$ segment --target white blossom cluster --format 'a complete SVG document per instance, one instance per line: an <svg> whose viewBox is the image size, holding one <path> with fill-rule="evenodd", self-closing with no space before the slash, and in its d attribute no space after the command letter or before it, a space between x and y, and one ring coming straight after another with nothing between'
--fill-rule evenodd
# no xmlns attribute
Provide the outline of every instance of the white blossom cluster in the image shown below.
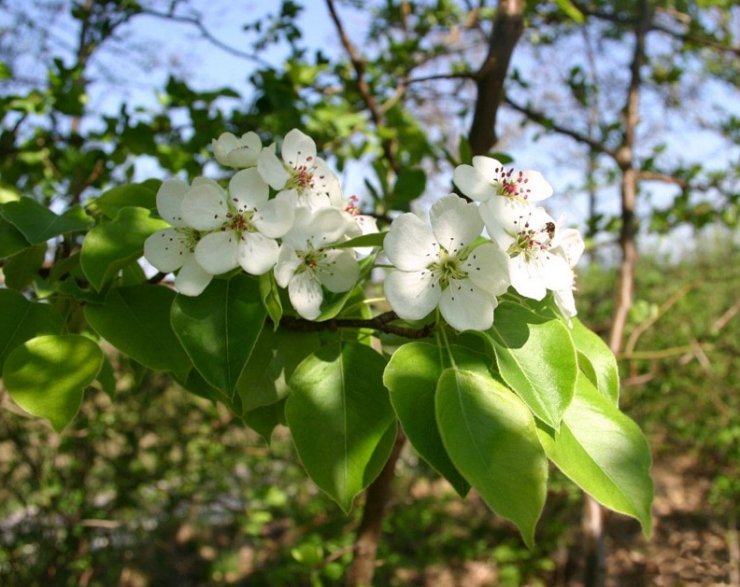
<svg viewBox="0 0 740 587"><path fill-rule="evenodd" d="M226 132L213 142L214 155L219 163L237 170L231 178L226 189L214 180L201 177L188 184L177 179L165 181L157 193L157 208L161 217L170 223L171 227L155 233L145 241L144 257L161 272L179 271L175 283L177 290L186 295L197 296L207 287L213 276L241 267L246 273L257 276L273 271L278 286L288 289L290 302L302 317L312 320L319 316L324 288L332 292L346 292L358 282L360 272L355 251L350 248L334 248L338 244L367 232L377 231L374 219L359 214L356 198L343 199L338 179L323 160L317 156L314 140L295 128L285 136L279 158L274 144L264 148L258 135L251 131L240 138Z"/></svg>
<svg viewBox="0 0 740 587"><path fill-rule="evenodd" d="M577 230L564 228L536 203L551 196L554 191L539 172L509 170L495 159L479 156L473 158L473 165L460 165L455 169L453 178L456 185L473 202L467 202L454 194L447 195L431 206L429 226L414 214L403 214L394 221L384 242L385 253L395 268L385 280L385 292L390 305L399 316L406 319L420 319L436 308L450 325L459 330L485 330L491 327L497 300L511 286L522 296L541 301L550 289L562 314L569 319L576 314L573 296L574 276L573 269L583 252L585 244ZM479 238L485 225L491 240Z"/></svg>
<svg viewBox="0 0 740 587"><path fill-rule="evenodd" d="M145 243L145 257L161 272L178 271L174 286L185 295L198 296L215 276L239 267L252 276L273 272L277 285L288 290L289 300L299 315L309 320L319 317L325 289L336 293L349 291L359 280L358 250L338 246L359 235L378 231L373 217L360 215L356 196L344 199L338 178L317 154L314 140L295 128L285 136L279 157L274 144L263 147L259 136L251 131L240 138L226 132L212 143L217 162L236 170L225 188L215 181L200 176L189 185L179 180L164 181L157 195L157 210L172 226L150 236ZM450 193L431 206L429 225L411 212L395 218L384 240L384 252L393 267L384 283L386 297L393 310L403 319L422 319L438 307L443 318L456 330L485 330L491 327L498 298L512 286L521 296L542 300L550 289L563 315L569 318L576 314L573 297L574 267L583 252L583 241L578 231L564 228L536 204L552 195L553 190L539 172L508 170L494 158L474 157L473 164L456 167L453 181L472 203ZM485 227L491 239L481 237Z"/></svg>

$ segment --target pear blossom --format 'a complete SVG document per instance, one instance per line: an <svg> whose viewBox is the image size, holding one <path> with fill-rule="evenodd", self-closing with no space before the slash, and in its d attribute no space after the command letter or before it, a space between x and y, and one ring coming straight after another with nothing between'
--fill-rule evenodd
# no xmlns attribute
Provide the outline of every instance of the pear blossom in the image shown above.
<svg viewBox="0 0 740 587"><path fill-rule="evenodd" d="M558 232L558 238L552 250L564 258L572 269L576 266L585 249L585 244L579 232L571 227ZM552 293L557 306L564 317L569 321L573 317L577 315L573 293L574 286L572 281L571 286L561 290L557 290Z"/></svg>
<svg viewBox="0 0 740 587"><path fill-rule="evenodd" d="M282 197L269 200L269 189L255 167L238 171L229 182L228 194L216 181L204 179L195 184L184 196L182 204L182 218L190 226L207 234L201 238L195 248L195 257L200 265L213 274L225 273L239 266L249 274L260 275L270 270L277 260L279 245L275 239L284 235L291 227L293 220L293 209L290 202Z"/></svg>
<svg viewBox="0 0 740 587"><path fill-rule="evenodd" d="M348 221L348 229L346 235L350 239L365 235L378 233L377 219L372 216L361 214L358 196L353 195L344 202L343 211ZM355 247L354 250L359 256L366 256L372 253L374 247Z"/></svg>
<svg viewBox="0 0 740 587"><path fill-rule="evenodd" d="M396 268L386 278L384 286L388 302L399 317L406 319L422 319L438 306L444 319L456 330L486 330L492 326L494 310L498 303L496 297L507 290L509 283L507 255L491 242L476 246L475 243L484 227L475 204L467 203L453 193L433 204L430 213L430 226L412 213L403 214L394 220L384 242L384 250L389 260Z"/></svg>
<svg viewBox="0 0 740 587"><path fill-rule="evenodd" d="M342 197L339 181L323 159L317 157L315 141L297 129L293 129L285 136L281 150L282 162L272 150L263 150L257 161L257 167L264 180L274 189L286 192L286 196L293 198L296 205L309 207L315 209L326 207L342 208Z"/></svg>
<svg viewBox="0 0 740 587"><path fill-rule="evenodd" d="M262 143L260 137L254 132L251 131L244 134L239 138L229 132L222 133L218 138L212 140L212 146L215 157L219 163L225 166L238 169L256 166L258 157L262 150Z"/></svg>
<svg viewBox="0 0 740 587"><path fill-rule="evenodd" d="M202 268L195 258L194 253L201 234L196 230L186 225L182 218L181 211L182 200L191 187L183 181L173 179L163 182L156 196L157 208L161 217L170 223L172 227L158 231L148 237L144 244L144 256L150 264L163 273L167 273L179 270L175 282L176 289L186 295L197 296L205 289L214 275Z"/></svg>
<svg viewBox="0 0 740 587"><path fill-rule="evenodd" d="M474 200L480 202L480 210L484 220L505 214L510 210L530 206L551 196L554 190L540 173L532 170L522 171L507 168L497 160L489 157L477 156L472 161L473 165L460 165L454 171L453 180L462 193Z"/></svg>
<svg viewBox="0 0 740 587"><path fill-rule="evenodd" d="M511 284L518 293L529 298L540 300L544 298L548 290L557 291L572 289L573 281L573 272L571 266L559 246L560 240L558 226L554 220L543 208L533 207L510 211L486 223L487 230L492 237L508 255Z"/></svg>
<svg viewBox="0 0 740 587"><path fill-rule="evenodd" d="M310 320L317 318L321 312L320 307L323 300L323 287L332 292L338 293L348 291L357 283L360 271L352 249L336 249L331 246L342 240L347 230L347 221L341 210L334 208L326 208L315 210L300 208L295 211L295 223L290 232L284 236L282 245L274 270L275 280L280 287L287 287L290 301L300 316Z"/></svg>

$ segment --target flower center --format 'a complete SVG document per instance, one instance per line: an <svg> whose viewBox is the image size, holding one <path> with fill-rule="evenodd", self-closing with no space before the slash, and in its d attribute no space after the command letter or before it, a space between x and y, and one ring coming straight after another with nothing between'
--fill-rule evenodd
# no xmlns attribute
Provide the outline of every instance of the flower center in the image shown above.
<svg viewBox="0 0 740 587"><path fill-rule="evenodd" d="M549 250L551 246L551 241L555 232L555 224L552 222L547 222L541 227L537 229L532 228L528 221L524 224L524 228L515 235L515 239L508 249L507 253L512 257L522 253L529 259L541 252Z"/></svg>
<svg viewBox="0 0 740 587"><path fill-rule="evenodd" d="M513 168L504 172L503 176L496 186L498 195L508 198L527 201L531 190L527 184L529 180L521 170L515 174Z"/></svg>
<svg viewBox="0 0 740 587"><path fill-rule="evenodd" d="M314 182L314 173L313 175L314 168L306 165L301 165L291 170L292 176L288 183L288 188L295 188L300 190L304 190L313 188Z"/></svg>
<svg viewBox="0 0 740 587"><path fill-rule="evenodd" d="M255 232L256 230L252 220L255 211L247 210L246 211L236 212L229 212L225 214L227 219L222 229L223 230L231 230L237 232L237 234L241 236L244 232Z"/></svg>
<svg viewBox="0 0 740 587"><path fill-rule="evenodd" d="M308 250L306 251L298 251L296 255L304 262L297 268L296 273L309 272L313 273L320 267L321 261L326 257L325 253L319 250Z"/></svg>
<svg viewBox="0 0 740 587"><path fill-rule="evenodd" d="M462 268L462 263L464 259L462 259L455 255L451 255L443 248L441 248L438 262L431 263L427 268L436 275L441 288L443 290L447 288L451 280L458 280L466 278L468 274Z"/></svg>

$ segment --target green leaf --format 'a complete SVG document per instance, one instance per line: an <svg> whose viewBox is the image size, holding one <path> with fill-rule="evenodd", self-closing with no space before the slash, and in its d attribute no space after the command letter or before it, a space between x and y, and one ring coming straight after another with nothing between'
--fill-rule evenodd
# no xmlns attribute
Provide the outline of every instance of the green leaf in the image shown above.
<svg viewBox="0 0 740 587"><path fill-rule="evenodd" d="M232 397L239 379L265 323L266 312L262 304L257 280L238 273L228 280L214 280L201 295L194 298L178 294L172 307L171 316L172 327L195 367L208 383Z"/></svg>
<svg viewBox="0 0 740 587"><path fill-rule="evenodd" d="M392 356L385 370L383 378L384 383L390 391L390 399L396 414L410 442L425 461L446 478L461 496L466 495L470 487L452 462L444 446L438 430L435 409L435 395L438 381L443 371L450 365L447 353L435 345L424 342L410 342L398 348ZM457 346L452 346L450 350L457 365L463 369L489 374L488 369L490 362L485 356Z"/></svg>
<svg viewBox="0 0 740 587"><path fill-rule="evenodd" d="M278 287L275 281L273 272L270 271L259 277L259 285L262 302L273 325L273 329L277 330L283 315L283 308Z"/></svg>
<svg viewBox="0 0 740 587"><path fill-rule="evenodd" d="M114 221L105 222L92 229L84 239L81 252L81 268L87 278L96 290L100 290L104 284L119 272L122 268L142 255L144 240L153 233L169 226L165 221L153 217L150 210L134 207L121 208Z"/></svg>
<svg viewBox="0 0 740 587"><path fill-rule="evenodd" d="M109 218L115 218L121 209L127 207L136 207L151 210L156 210L156 199L157 187L153 186L149 182L145 183L133 184L115 187L101 194L95 201L100 210Z"/></svg>
<svg viewBox="0 0 740 587"><path fill-rule="evenodd" d="M26 289L34 280L38 276L38 272L44 261L47 248L46 243L29 247L16 254L6 261L3 267L3 273L6 285L11 288L20 291Z"/></svg>
<svg viewBox="0 0 740 587"><path fill-rule="evenodd" d="M46 335L31 339L13 350L6 360L3 371L4 385L16 403L32 415L48 419L56 432L61 432L75 416L82 402L84 388L94 380L102 365L103 353L95 342L81 335Z"/></svg>
<svg viewBox="0 0 740 587"><path fill-rule="evenodd" d="M241 399L243 408L245 412L275 403L285 398L289 394L288 380L300 362L323 345L317 332L294 332L283 330L274 331L270 328L263 328L246 365L237 383L237 391Z"/></svg>
<svg viewBox="0 0 740 587"><path fill-rule="evenodd" d="M285 409L286 397L280 401L269 405L265 405L250 411L244 413L243 418L244 422L251 428L257 432L269 445L271 441L272 434L274 430L278 425L285 424Z"/></svg>
<svg viewBox="0 0 740 587"><path fill-rule="evenodd" d="M382 246L385 237L388 231L384 232L381 232L366 234L354 238L342 243L334 245L334 248L348 248L371 247Z"/></svg>
<svg viewBox="0 0 740 587"><path fill-rule="evenodd" d="M605 397L610 398L617 406L619 397L619 373L616 358L607 344L595 333L583 325L583 323L575 317L572 322L571 336L577 350L579 366L597 388Z"/></svg>
<svg viewBox="0 0 740 587"><path fill-rule="evenodd" d="M653 494L653 485L650 475L651 457L648 444L638 426L629 418L615 407L612 400L601 394L586 377L581 376L578 380L575 397L565 414L559 431L538 430L541 443L550 458L561 471L585 491L608 508L631 516L639 520L646 535L651 532L651 518L650 511Z"/></svg>
<svg viewBox="0 0 740 587"><path fill-rule="evenodd" d="M389 455L393 443L388 441L388 431L394 420L393 411L381 378L386 363L380 355L367 346L354 343L330 345L321 349L304 360L294 372L289 382L292 391L286 403L286 417L299 455L308 473L317 485L339 504L345 513L350 511L354 497L378 475Z"/></svg>
<svg viewBox="0 0 740 587"><path fill-rule="evenodd" d="M584 16L580 9L570 0L555 0L556 3L561 10L573 21L578 24L583 24L584 20Z"/></svg>
<svg viewBox="0 0 740 587"><path fill-rule="evenodd" d="M0 217L0 258L4 258L9 257L30 246L30 244L23 235L14 225Z"/></svg>
<svg viewBox="0 0 740 587"><path fill-rule="evenodd" d="M93 224L93 220L87 215L82 207L77 204L61 215L56 214L31 198L23 197L16 201L6 203L0 207L0 215L16 227L30 244L41 244L53 237L71 232L85 231Z"/></svg>
<svg viewBox="0 0 740 587"><path fill-rule="evenodd" d="M485 334L492 343L500 373L506 384L522 398L536 416L551 427L557 428L563 415L573 396L577 372L577 361L575 349L566 326L560 320L543 318L514 303L503 302L496 308L494 324Z"/></svg>
<svg viewBox="0 0 740 587"><path fill-rule="evenodd" d="M47 304L37 303L32 303L15 291L6 289L0 289L0 341L0 374L2 371L3 365L9 353L16 347L26 341L38 336L46 334L61 334L64 327L64 322L55 308Z"/></svg>
<svg viewBox="0 0 740 587"><path fill-rule="evenodd" d="M545 503L548 468L544 451L538 442L535 421L527 407L512 393L493 379L473 372L450 368L443 372L437 387L436 398L437 419L444 445L454 464L470 484L496 513L512 521L519 529L526 544L531 548L534 542L535 527Z"/></svg>
<svg viewBox="0 0 740 587"><path fill-rule="evenodd" d="M176 294L167 287L147 284L128 287L111 289L103 305L87 305L84 311L85 317L96 332L121 351L148 368L156 370L171 371L183 380L191 366L190 362L173 331L169 319L170 309Z"/></svg>

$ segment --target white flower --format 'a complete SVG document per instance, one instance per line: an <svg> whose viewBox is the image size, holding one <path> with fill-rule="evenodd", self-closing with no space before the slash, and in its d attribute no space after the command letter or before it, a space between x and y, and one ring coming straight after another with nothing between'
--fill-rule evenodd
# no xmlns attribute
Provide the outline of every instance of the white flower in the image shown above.
<svg viewBox="0 0 740 587"><path fill-rule="evenodd" d="M234 134L227 132L221 134L217 139L212 139L212 146L215 157L220 164L237 169L256 166L258 157L262 150L262 145L260 137L254 132L249 131L238 138Z"/></svg>
<svg viewBox="0 0 740 587"><path fill-rule="evenodd" d="M342 208L342 197L339 182L324 160L316 156L316 146L312 139L297 129L293 129L285 136L281 150L282 161L275 155L274 151L264 150L258 158L257 167L264 180L275 190L286 190L295 200L297 205L301 205L316 209L326 207Z"/></svg>
<svg viewBox="0 0 740 587"><path fill-rule="evenodd" d="M575 267L583 253L585 248L584 242L579 232L571 228L562 230L558 230L556 234L556 239L553 245L552 251L562 256L568 263L571 269ZM574 279L568 288L554 291L554 299L561 313L568 321L577 314L573 293L574 287Z"/></svg>
<svg viewBox="0 0 740 587"><path fill-rule="evenodd" d="M199 232L186 225L181 216L181 206L184 196L191 187L179 180L167 180L161 186L156 197L158 213L174 227L158 231L147 238L144 244L144 254L148 262L158 270L167 273L179 270L175 283L177 290L186 295L197 296L205 289L214 276L201 267L195 258L194 251L200 238Z"/></svg>
<svg viewBox="0 0 740 587"><path fill-rule="evenodd" d="M322 286L328 290L337 293L350 290L359 279L359 267L350 249L332 249L330 246L343 238L347 228L347 221L342 212L335 208L325 208L317 210L298 208L296 214L294 226L284 239L274 271L276 282L281 287L287 287L291 303L301 317L311 320L317 318L321 312L320 307L323 300Z"/></svg>
<svg viewBox="0 0 740 587"><path fill-rule="evenodd" d="M484 228L476 205L466 202L452 193L433 204L430 214L431 228L414 214L404 214L395 219L384 241L384 251L396 269L387 276L385 283L385 294L391 306L398 316L405 319L421 319L438 306L444 319L456 330L486 330L493 324L493 312L498 303L496 297L508 289L507 257L493 242L471 247Z"/></svg>
<svg viewBox="0 0 740 587"><path fill-rule="evenodd" d="M487 221L486 226L489 233L509 257L509 271L512 286L523 296L538 300L545 298L547 290L558 291L572 288L573 273L569 263L558 248L558 227L550 215L542 208L511 209L505 214Z"/></svg>
<svg viewBox="0 0 740 587"><path fill-rule="evenodd" d="M279 249L276 239L282 236L290 229L293 219L293 208L287 199L268 199L269 189L254 167L236 173L230 181L228 194L215 181L204 179L195 184L182 199L182 218L187 224L200 231L209 231L208 235L203 236L195 248L195 256L201 266L214 274L224 273L240 266L249 274L260 275L270 270L276 262Z"/></svg>
<svg viewBox="0 0 740 587"><path fill-rule="evenodd" d="M538 171L518 171L507 169L497 159L477 155L473 160L473 165L460 165L454 171L453 180L463 194L481 203L481 214L485 221L487 217L495 217L506 213L512 209L519 209L552 196L553 189Z"/></svg>
<svg viewBox="0 0 740 587"><path fill-rule="evenodd" d="M347 237L351 239L365 235L378 233L377 219L372 216L360 214L359 201L358 196L354 195L344 201L343 211L348 221ZM374 247L355 247L354 250L359 256L366 256L372 253Z"/></svg>

